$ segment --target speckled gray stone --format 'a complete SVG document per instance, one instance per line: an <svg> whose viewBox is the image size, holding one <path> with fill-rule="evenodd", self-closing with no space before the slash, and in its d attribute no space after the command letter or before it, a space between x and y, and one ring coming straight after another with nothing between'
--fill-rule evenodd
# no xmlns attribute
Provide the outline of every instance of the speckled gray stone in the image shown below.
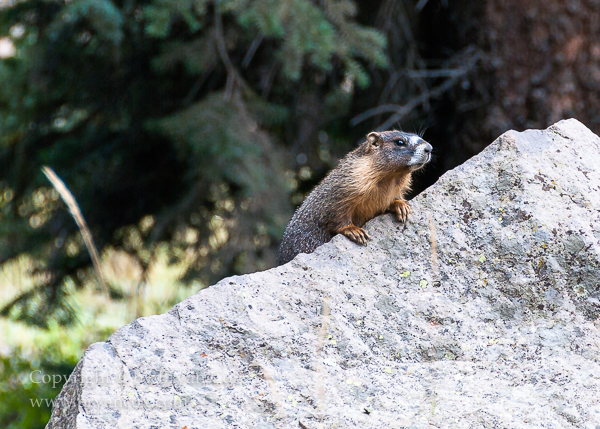
<svg viewBox="0 0 600 429"><path fill-rule="evenodd" d="M142 318L116 332L107 342L94 344L86 352L59 397L47 428L414 428L447 428L600 427L600 322L600 139L574 119L560 122L543 131L507 132L475 158L449 172L410 203L414 212L408 225L397 224L389 214L375 219L365 226L373 240L363 248L339 236L310 255L300 255L287 265L250 275L228 278L176 305L168 314Z"/></svg>

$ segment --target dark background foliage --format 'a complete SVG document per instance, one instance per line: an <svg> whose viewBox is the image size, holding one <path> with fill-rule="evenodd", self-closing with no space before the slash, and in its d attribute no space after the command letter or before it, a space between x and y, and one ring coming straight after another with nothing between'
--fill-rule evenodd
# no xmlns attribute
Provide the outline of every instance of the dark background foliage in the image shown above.
<svg viewBox="0 0 600 429"><path fill-rule="evenodd" d="M481 150L504 130L546 126L564 117L576 116L598 132L599 26L593 16L597 1L489 0L485 2L434 0L320 0L98 0L30 1L5 5L0 11L0 36L14 45L14 53L0 59L0 264L26 254L35 260L36 285L3 305L2 315L43 327L52 319L64 325L73 321L73 312L64 298L66 281L80 287L93 277L90 259L73 218L39 169L46 164L55 170L75 195L100 251L111 247L131 253L146 270L155 257L159 244L166 243L172 259L193 254L186 277L210 284L226 276L269 268L274 264L278 242L295 205L341 157L373 129L401 128L417 132L427 127L425 136L435 147L435 162L416 180L415 193L432 183L443 173ZM118 286L109 284L113 297L119 297Z"/></svg>

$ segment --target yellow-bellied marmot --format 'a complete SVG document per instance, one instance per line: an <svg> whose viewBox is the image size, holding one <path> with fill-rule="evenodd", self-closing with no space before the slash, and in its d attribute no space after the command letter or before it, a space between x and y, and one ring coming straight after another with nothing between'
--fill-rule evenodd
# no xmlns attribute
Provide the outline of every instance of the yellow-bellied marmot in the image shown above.
<svg viewBox="0 0 600 429"><path fill-rule="evenodd" d="M360 146L345 156L340 162L309 195L295 213L285 231L278 253L278 264L287 263L300 253L311 253L319 246L327 242L336 234L343 234L348 238L358 244L366 244L369 237L365 230L361 228L368 220L387 211L394 213L399 221L405 222L411 209L404 199L404 193L410 189L412 172L422 167L431 160L432 146L418 135L397 131L371 132Z"/></svg>

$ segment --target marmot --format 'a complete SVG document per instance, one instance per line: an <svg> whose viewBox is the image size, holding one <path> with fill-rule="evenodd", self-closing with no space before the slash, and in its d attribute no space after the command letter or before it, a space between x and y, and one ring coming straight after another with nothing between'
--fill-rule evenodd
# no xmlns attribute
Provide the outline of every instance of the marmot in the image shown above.
<svg viewBox="0 0 600 429"><path fill-rule="evenodd" d="M278 253L278 265L287 263L300 253L311 253L319 246L327 242L335 235L340 233L356 243L364 245L370 237L362 227L367 221L384 212L393 212L399 221L405 222L411 209L404 199L404 195L410 188L412 172L421 168L431 160L432 146L417 135L400 131L370 132L365 142L345 156L340 162L309 195L295 213L285 231Z"/></svg>

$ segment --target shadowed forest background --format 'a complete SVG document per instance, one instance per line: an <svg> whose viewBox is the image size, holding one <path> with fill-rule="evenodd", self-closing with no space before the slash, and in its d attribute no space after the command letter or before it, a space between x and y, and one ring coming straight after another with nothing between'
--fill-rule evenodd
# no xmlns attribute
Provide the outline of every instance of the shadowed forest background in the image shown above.
<svg viewBox="0 0 600 429"><path fill-rule="evenodd" d="M180 300L225 277L274 267L278 243L294 208L335 163L371 130L396 128L420 133L434 146L434 161L415 179L414 194L433 183L440 175L471 157L508 129L544 128L560 119L575 117L600 134L600 0L487 0L478 2L442 0L124 0L0 1L0 404L0 427L43 428L49 417L49 403L36 406L31 399L52 399L62 387L30 377L31 372L68 375L89 343L105 340L114 330L140 316L164 312ZM66 206L40 168L50 166L75 196L101 256L101 269L111 296L104 295L78 227Z"/></svg>

